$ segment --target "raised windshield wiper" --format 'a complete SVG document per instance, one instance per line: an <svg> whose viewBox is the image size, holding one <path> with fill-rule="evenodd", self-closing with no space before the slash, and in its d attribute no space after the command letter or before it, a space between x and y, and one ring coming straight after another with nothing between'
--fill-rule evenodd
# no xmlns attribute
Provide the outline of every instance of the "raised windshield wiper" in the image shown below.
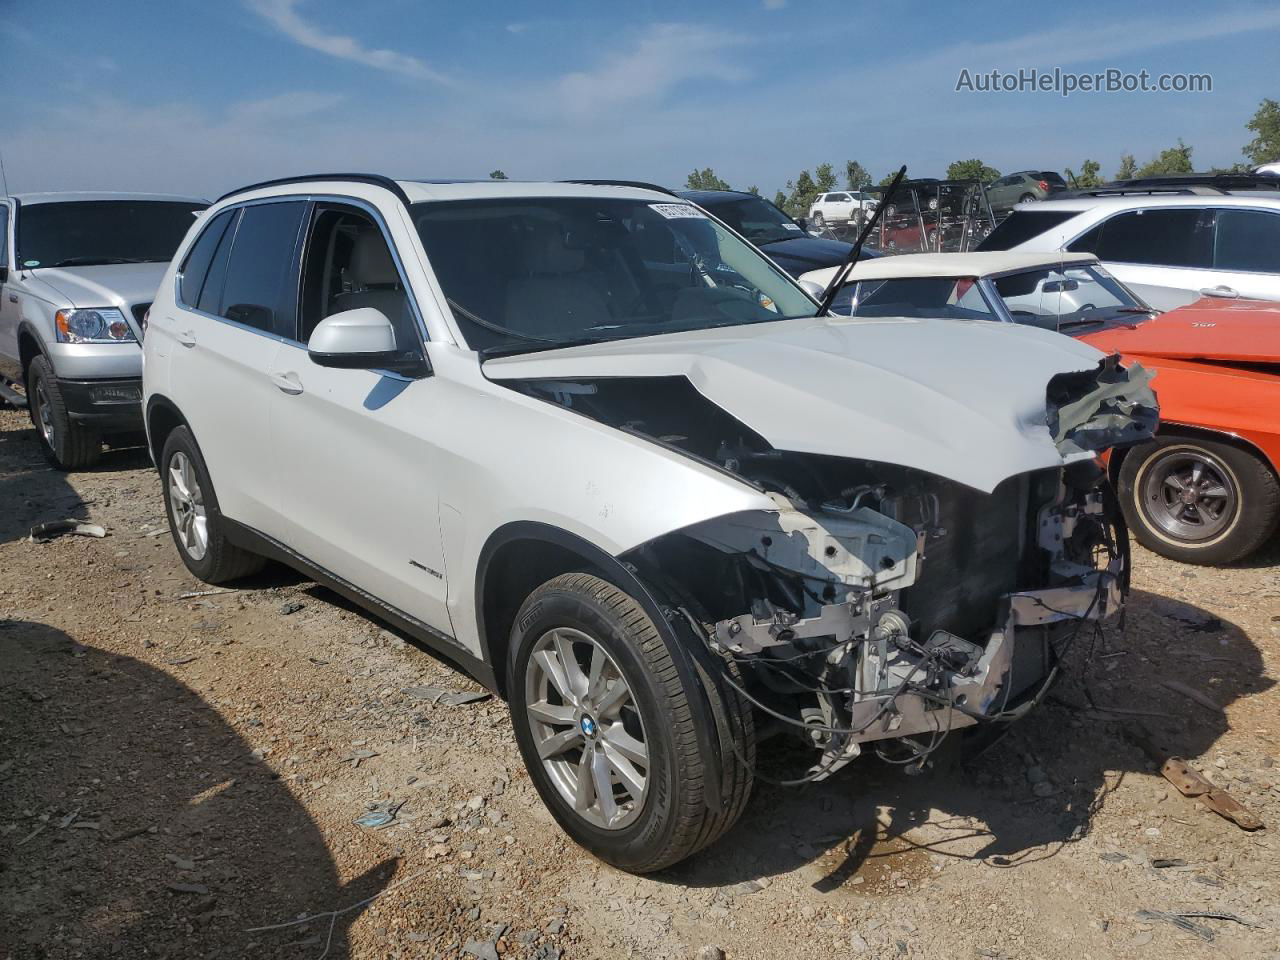
<svg viewBox="0 0 1280 960"><path fill-rule="evenodd" d="M842 266L836 271L820 299L816 317L827 314L837 295L857 262L866 239L878 223L884 211L888 207L893 195L906 173L906 166L903 164L886 190L871 216L865 223Z"/></svg>
<svg viewBox="0 0 1280 960"><path fill-rule="evenodd" d="M91 257L83 256L62 259L49 264L41 264L40 266L48 268L56 268L74 266L111 265L153 262L163 262L139 258L109 257Z"/></svg>

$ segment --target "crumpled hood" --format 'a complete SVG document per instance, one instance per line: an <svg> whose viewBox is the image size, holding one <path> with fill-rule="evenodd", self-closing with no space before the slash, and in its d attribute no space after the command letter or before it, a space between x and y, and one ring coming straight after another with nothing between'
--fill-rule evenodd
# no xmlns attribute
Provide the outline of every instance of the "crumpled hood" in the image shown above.
<svg viewBox="0 0 1280 960"><path fill-rule="evenodd" d="M1057 334L1015 325L938 319L816 318L661 335L490 360L484 363L485 375L496 381L685 375L698 391L761 435L776 449L887 462L924 470L990 493L1006 477L1065 463L1049 430L1046 397L1049 380L1060 374L1094 371L1105 358L1098 350Z"/></svg>
<svg viewBox="0 0 1280 960"><path fill-rule="evenodd" d="M54 290L72 306L82 308L113 306L124 308L139 303L151 303L154 299L159 285L168 266L167 262L120 264L58 268L37 268L31 271L33 275Z"/></svg>
<svg viewBox="0 0 1280 960"><path fill-rule="evenodd" d="M1167 359L1194 360L1212 360L1253 363L1280 363L1280 303L1269 301L1204 299L1170 311L1131 327L1118 327L1092 334L1083 334L1080 339L1107 351Z"/></svg>

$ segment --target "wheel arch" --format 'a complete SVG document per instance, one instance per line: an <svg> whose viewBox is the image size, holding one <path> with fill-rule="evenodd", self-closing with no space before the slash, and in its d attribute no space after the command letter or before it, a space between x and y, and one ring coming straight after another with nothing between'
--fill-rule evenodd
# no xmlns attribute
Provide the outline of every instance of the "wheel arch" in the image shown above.
<svg viewBox="0 0 1280 960"><path fill-rule="evenodd" d="M1261 447L1248 439L1230 431L1174 422L1161 421L1155 440L1176 439L1204 440L1221 443L1232 446L1255 457L1269 469L1273 475L1280 479L1280 465L1276 464ZM1114 451L1108 462L1108 473L1113 485L1118 488L1118 483L1123 463L1136 447L1128 447L1121 450Z"/></svg>
<svg viewBox="0 0 1280 960"><path fill-rule="evenodd" d="M31 362L38 356L46 355L43 343L33 326L28 322L24 322L19 325L18 332L18 345L19 359L24 388Z"/></svg>
<svg viewBox="0 0 1280 960"><path fill-rule="evenodd" d="M180 426L189 426L186 419L176 405L168 397L158 394L148 398L145 419L148 449L154 464L159 467L161 454L166 440L173 430Z"/></svg>
<svg viewBox="0 0 1280 960"><path fill-rule="evenodd" d="M492 669L499 695L508 698L508 666L511 634L519 608L536 587L562 573L577 571L591 572L633 596L666 639L695 721L694 728L699 750L719 774L708 777L704 784L706 804L715 811L725 806L726 792L722 783L725 752L706 690L699 675L699 663L707 654L687 641L688 628L680 616L667 617L669 609L631 567L581 536L547 523L517 520L494 530L482 548L477 566L474 601L481 657Z"/></svg>

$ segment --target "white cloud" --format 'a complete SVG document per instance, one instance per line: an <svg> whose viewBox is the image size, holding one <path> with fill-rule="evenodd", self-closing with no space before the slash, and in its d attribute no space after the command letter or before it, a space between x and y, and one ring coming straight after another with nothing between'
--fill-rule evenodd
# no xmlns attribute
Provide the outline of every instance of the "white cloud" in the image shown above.
<svg viewBox="0 0 1280 960"><path fill-rule="evenodd" d="M566 74L559 81L560 105L571 114L586 115L645 101L656 101L687 80L709 78L732 82L746 79L745 71L729 62L725 55L728 50L747 42L747 38L718 29L686 24L653 24L645 29L631 52L608 55L597 69Z"/></svg>
<svg viewBox="0 0 1280 960"><path fill-rule="evenodd" d="M787 5L788 0L762 0L762 6L767 10L779 10L784 9Z"/></svg>
<svg viewBox="0 0 1280 960"><path fill-rule="evenodd" d="M449 84L449 78L428 66L423 60L410 55L387 49L370 49L351 36L326 32L303 18L296 10L302 0L244 0L247 6L297 44L337 58L414 78Z"/></svg>
<svg viewBox="0 0 1280 960"><path fill-rule="evenodd" d="M232 105L228 111L228 118L233 121L243 121L247 123L267 123L296 120L316 115L338 105L346 99L343 95L310 91L292 91L253 101L245 101Z"/></svg>
<svg viewBox="0 0 1280 960"><path fill-rule="evenodd" d="M529 26L524 23L512 22L514 23L508 23L505 27L506 31L513 34L519 34L525 32Z"/></svg>

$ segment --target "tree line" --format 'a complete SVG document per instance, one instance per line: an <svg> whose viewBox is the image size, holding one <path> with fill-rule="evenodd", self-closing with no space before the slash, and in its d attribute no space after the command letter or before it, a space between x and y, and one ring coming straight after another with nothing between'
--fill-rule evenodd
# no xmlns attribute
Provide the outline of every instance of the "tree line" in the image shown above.
<svg viewBox="0 0 1280 960"><path fill-rule="evenodd" d="M773 202L792 217L806 216L814 200L819 194L840 190L863 190L875 183L883 188L893 179L895 170L876 182L866 168L853 159L845 163L843 180L839 177L832 163L821 163L813 171L803 170L774 195ZM1241 150L1247 160L1226 168L1211 168L1210 173L1229 173L1248 172L1253 166L1280 161L1280 102L1267 98L1262 101L1246 128L1255 135ZM1176 145L1162 150L1140 167L1133 153L1123 152L1112 180L1122 180L1140 177L1193 173L1192 148L1180 139ZM951 163L946 170L946 180L975 180L988 184L1003 174L977 157ZM1096 187L1105 182L1101 165L1097 160L1085 158L1076 170L1067 166L1063 171L1068 184L1080 188ZM694 170L686 179L685 188L692 190L728 190L732 187L709 167ZM760 196L759 188L753 185L746 190Z"/></svg>

